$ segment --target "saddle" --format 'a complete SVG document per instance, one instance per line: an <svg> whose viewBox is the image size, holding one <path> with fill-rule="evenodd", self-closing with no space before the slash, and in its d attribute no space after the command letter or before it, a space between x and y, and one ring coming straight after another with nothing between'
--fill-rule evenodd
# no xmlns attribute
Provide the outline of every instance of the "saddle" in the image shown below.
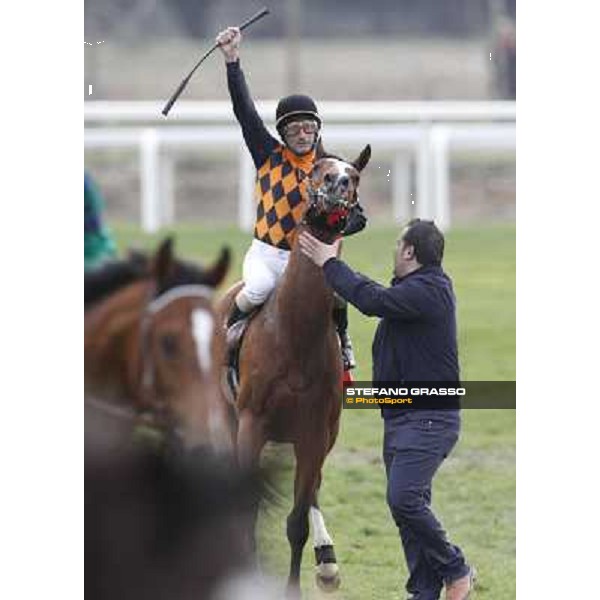
<svg viewBox="0 0 600 600"><path fill-rule="evenodd" d="M226 380L233 399L237 398L237 394L239 389L239 360L241 347L249 324L254 317L259 313L260 309L254 311L246 318L239 321L232 326L228 332L227 344L229 349L227 357L226 372ZM349 368L344 365L342 383L353 383L354 379Z"/></svg>

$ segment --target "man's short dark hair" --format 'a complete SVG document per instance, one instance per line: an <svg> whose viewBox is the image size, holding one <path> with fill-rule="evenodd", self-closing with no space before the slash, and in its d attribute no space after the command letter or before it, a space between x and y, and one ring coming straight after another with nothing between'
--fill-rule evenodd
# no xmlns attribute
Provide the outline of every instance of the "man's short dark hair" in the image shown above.
<svg viewBox="0 0 600 600"><path fill-rule="evenodd" d="M442 262L444 251L444 237L442 233L432 221L428 220L422 220L417 218L411 220L408 224L402 239L406 243L414 247L415 255L418 262L424 266L440 266Z"/></svg>

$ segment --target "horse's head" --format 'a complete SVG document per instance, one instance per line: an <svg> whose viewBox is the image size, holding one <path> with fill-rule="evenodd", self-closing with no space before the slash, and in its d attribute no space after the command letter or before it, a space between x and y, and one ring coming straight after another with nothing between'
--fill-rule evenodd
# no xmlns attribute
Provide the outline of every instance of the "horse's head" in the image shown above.
<svg viewBox="0 0 600 600"><path fill-rule="evenodd" d="M231 409L222 394L220 386L221 369L225 347L224 337L213 306L214 289L223 281L229 267L230 253L228 248L223 248L220 256L212 266L205 269L178 259L174 256L172 239L163 242L153 258L151 267L155 284L153 296L145 307L142 323L141 374L141 398L151 414L160 414L164 420L181 433L186 446L207 446L213 450L233 452L233 427Z"/></svg>
<svg viewBox="0 0 600 600"><path fill-rule="evenodd" d="M328 240L340 234L346 225L348 215L353 205L358 202L358 190L360 178L360 173L368 163L371 155L371 148L368 144L359 155L356 160L349 162L335 156L326 154L318 159L315 163L307 186L309 201L304 220L314 234L323 239Z"/></svg>

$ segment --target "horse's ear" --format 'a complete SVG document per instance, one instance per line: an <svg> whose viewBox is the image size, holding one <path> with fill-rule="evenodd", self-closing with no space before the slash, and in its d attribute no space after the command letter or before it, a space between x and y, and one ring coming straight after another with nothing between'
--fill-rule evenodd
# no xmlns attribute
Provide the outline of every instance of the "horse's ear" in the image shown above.
<svg viewBox="0 0 600 600"><path fill-rule="evenodd" d="M352 163L359 172L363 170L368 163L371 157L371 147L368 143L360 154L356 160Z"/></svg>
<svg viewBox="0 0 600 600"><path fill-rule="evenodd" d="M172 237L166 237L161 243L152 260L152 272L154 276L159 283L164 282L172 272L174 265L174 241Z"/></svg>
<svg viewBox="0 0 600 600"><path fill-rule="evenodd" d="M211 287L217 287L224 279L230 267L231 253L230 248L226 246L221 249L221 254L212 266L205 270L205 284Z"/></svg>

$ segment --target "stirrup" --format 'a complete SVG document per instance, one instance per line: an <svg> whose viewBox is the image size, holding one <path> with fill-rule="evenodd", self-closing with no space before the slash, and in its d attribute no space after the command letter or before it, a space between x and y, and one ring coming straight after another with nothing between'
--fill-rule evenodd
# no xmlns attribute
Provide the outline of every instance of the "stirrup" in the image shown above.
<svg viewBox="0 0 600 600"><path fill-rule="evenodd" d="M239 342L248 322L248 315L242 318L227 328L226 335L226 341L227 347L230 351L235 349L235 348Z"/></svg>
<svg viewBox="0 0 600 600"><path fill-rule="evenodd" d="M348 371L355 368L357 365L351 341L347 333L342 334L344 335L340 335L340 344L343 362L344 371Z"/></svg>

